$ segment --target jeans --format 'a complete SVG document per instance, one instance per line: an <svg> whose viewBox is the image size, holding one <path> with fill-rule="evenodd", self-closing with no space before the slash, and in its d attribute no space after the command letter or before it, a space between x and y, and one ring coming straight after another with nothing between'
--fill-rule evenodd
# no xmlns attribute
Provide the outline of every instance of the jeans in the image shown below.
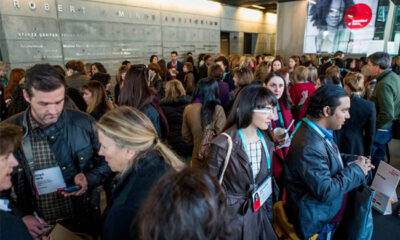
<svg viewBox="0 0 400 240"><path fill-rule="evenodd" d="M371 153L372 158L372 162L375 166L375 172L378 167L381 160L382 161L383 161L386 153L386 145L392 138L392 126L384 128L378 129L377 129L374 140L374 143L372 147L372 155Z"/></svg>

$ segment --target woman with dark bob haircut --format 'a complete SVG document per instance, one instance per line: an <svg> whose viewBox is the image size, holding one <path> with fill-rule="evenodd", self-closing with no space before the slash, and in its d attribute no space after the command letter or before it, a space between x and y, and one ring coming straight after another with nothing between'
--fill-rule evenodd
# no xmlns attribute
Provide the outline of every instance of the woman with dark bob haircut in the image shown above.
<svg viewBox="0 0 400 240"><path fill-rule="evenodd" d="M218 240L231 239L229 236L229 221L226 209L226 200L218 182L208 172L193 168L186 168L179 172L171 172L160 179L148 196L142 208L140 220L140 240L171 240L180 239L203 240ZM138 231L132 228L132 232Z"/></svg>
<svg viewBox="0 0 400 240"><path fill-rule="evenodd" d="M272 121L274 108L277 104L277 100L273 93L268 89L264 87L255 85L251 85L242 90L235 101L231 112L228 118L224 133L228 134L232 141L232 151L224 175L222 174L225 158L226 158L230 140L223 134L218 135L211 143L211 150L208 161L208 169L210 173L218 179L223 176L221 185L227 199L228 209L231 219L229 226L232 228L232 234L230 239L268 239L275 240L277 238L272 227L273 213L272 215L273 195L278 192L273 190L272 160L272 155L274 146L271 135L268 131ZM266 195L261 194L262 191L271 193Z"/></svg>

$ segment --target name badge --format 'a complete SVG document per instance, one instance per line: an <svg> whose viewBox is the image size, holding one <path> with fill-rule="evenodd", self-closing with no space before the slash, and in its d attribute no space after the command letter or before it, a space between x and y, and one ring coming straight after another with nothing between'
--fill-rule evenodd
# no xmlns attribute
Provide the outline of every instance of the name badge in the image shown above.
<svg viewBox="0 0 400 240"><path fill-rule="evenodd" d="M0 210L6 211L7 212L12 210L8 208L9 202L9 200L4 199L0 199Z"/></svg>
<svg viewBox="0 0 400 240"><path fill-rule="evenodd" d="M59 188L65 188L66 184L63 178L61 170L59 166L55 167L49 168L35 171L34 174L36 192L39 196L40 195L56 192Z"/></svg>
<svg viewBox="0 0 400 240"><path fill-rule="evenodd" d="M272 193L272 179L271 177L267 177L259 187L252 193L253 205L254 212L257 212L264 203L265 203Z"/></svg>

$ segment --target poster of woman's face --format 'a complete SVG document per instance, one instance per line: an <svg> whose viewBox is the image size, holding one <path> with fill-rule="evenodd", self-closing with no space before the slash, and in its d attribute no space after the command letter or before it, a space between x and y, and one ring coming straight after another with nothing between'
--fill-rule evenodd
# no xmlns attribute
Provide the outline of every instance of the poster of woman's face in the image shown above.
<svg viewBox="0 0 400 240"><path fill-rule="evenodd" d="M368 46L359 46L360 43L373 39L376 13L378 1L370 0L308 0L308 10L304 43L304 53L333 53L337 51L342 51L346 53L362 53ZM368 19L368 25L361 27L354 27L353 22L361 21L364 24ZM365 9L370 9L372 13L370 16L365 13Z"/></svg>

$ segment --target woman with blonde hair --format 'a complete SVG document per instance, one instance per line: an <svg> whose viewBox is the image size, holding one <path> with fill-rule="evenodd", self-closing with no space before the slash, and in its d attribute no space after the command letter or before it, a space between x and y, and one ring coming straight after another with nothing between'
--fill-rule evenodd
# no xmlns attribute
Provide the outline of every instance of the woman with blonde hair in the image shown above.
<svg viewBox="0 0 400 240"><path fill-rule="evenodd" d="M351 118L347 120L340 130L335 132L335 139L337 140L337 144L341 153L344 153L362 156L371 156L371 151L374 140L376 117L375 107L373 102L363 99L361 96L364 90L364 77L361 73L353 72L349 72L344 79L344 88L350 95L351 103L351 107L349 111Z"/></svg>
<svg viewBox="0 0 400 240"><path fill-rule="evenodd" d="M184 165L181 161L165 144L160 141L157 132L149 118L144 114L135 108L124 106L112 110L105 114L96 124L97 129L101 146L99 154L105 157L112 171L120 173L119 181L113 191L113 194L104 212L103 219L104 219L102 237L103 240L115 239L137 239L138 228L138 224L135 220L141 206L154 184L168 171L178 171L182 169ZM130 226L133 231L135 236L130 236Z"/></svg>
<svg viewBox="0 0 400 240"><path fill-rule="evenodd" d="M82 93L83 91L83 97L87 105L87 109L86 112L90 114L92 116L97 120L99 120L103 114L114 108L114 107L111 101L107 100L107 95L103 84L95 80L93 80L86 84L84 84L81 88Z"/></svg>
<svg viewBox="0 0 400 240"><path fill-rule="evenodd" d="M161 101L160 106L169 122L170 133L167 139L168 143L174 151L185 159L189 160L192 154L192 147L191 147L185 143L182 137L182 133L183 113L185 108L190 102L186 95L186 93L182 83L178 80L171 80L166 83L165 90L165 97Z"/></svg>

